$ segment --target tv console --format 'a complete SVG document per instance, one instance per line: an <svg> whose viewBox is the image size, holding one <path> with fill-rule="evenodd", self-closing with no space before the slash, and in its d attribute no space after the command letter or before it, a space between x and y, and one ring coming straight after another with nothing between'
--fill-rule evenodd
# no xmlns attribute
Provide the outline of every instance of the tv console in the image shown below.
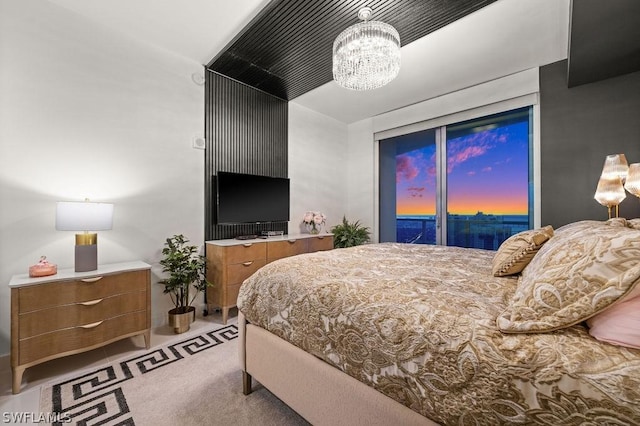
<svg viewBox="0 0 640 426"><path fill-rule="evenodd" d="M207 263L206 279L214 285L207 288L207 312L213 307L222 308L222 320L225 325L228 317L229 309L236 306L239 289L243 281L267 263L286 257L300 254L333 249L333 234L300 234L263 237L245 240L235 239L213 240L205 242Z"/></svg>

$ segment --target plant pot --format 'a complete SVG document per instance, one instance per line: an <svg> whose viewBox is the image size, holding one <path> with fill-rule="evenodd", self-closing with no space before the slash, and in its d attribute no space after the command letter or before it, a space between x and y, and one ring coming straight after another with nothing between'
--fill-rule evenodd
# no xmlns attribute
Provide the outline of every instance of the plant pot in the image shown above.
<svg viewBox="0 0 640 426"><path fill-rule="evenodd" d="M195 307L189 306L185 312L181 312L176 308L169 310L168 314L169 316L169 324L174 330L176 334L184 333L190 329L190 324L195 321Z"/></svg>

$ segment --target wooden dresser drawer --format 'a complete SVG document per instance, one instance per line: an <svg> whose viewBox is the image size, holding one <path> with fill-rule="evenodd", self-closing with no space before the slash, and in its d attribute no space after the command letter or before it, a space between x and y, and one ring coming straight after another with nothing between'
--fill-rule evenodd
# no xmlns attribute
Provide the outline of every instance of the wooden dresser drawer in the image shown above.
<svg viewBox="0 0 640 426"><path fill-rule="evenodd" d="M228 265L228 279L227 284L240 284L246 279L254 273L260 268L265 265L265 259L259 259L237 264ZM235 298L234 301L235 304Z"/></svg>
<svg viewBox="0 0 640 426"><path fill-rule="evenodd" d="M235 306L236 305L240 287L242 283L240 282L241 283L229 285L227 289L226 298L226 300L224 300L225 305L231 305Z"/></svg>
<svg viewBox="0 0 640 426"><path fill-rule="evenodd" d="M334 248L333 243L333 236L329 235L330 236L316 236L308 239L309 246L308 248L309 252L322 251L326 250L330 250Z"/></svg>
<svg viewBox="0 0 640 426"><path fill-rule="evenodd" d="M58 306L30 312L20 315L19 340L58 330L93 323L125 314L146 309L147 297L146 290L129 293L124 293L90 301Z"/></svg>
<svg viewBox="0 0 640 426"><path fill-rule="evenodd" d="M62 305L88 301L137 290L143 290L147 287L148 271L141 270L78 280L63 281L19 288L19 312L22 313Z"/></svg>
<svg viewBox="0 0 640 426"><path fill-rule="evenodd" d="M237 299L242 282L235 284L227 284L224 288L216 287L209 289L208 297L215 301L222 307L229 307L236 306Z"/></svg>
<svg viewBox="0 0 640 426"><path fill-rule="evenodd" d="M118 340L143 334L146 348L150 349L151 303L151 266L141 260L101 265L95 271L76 271L72 268L60 269L52 276L37 278L22 274L12 276L9 286L11 290L11 348L12 390L15 395L20 392L23 373L26 368L57 358L97 348Z"/></svg>
<svg viewBox="0 0 640 426"><path fill-rule="evenodd" d="M236 306L240 285L246 279L267 263L283 258L321 250L328 250L333 249L333 234L314 235L300 234L295 236L278 236L247 241L240 241L231 239L206 242L207 271L206 273L207 279L214 285L206 289L206 298L208 308L212 306L220 307L222 311L222 321L226 324L227 319L230 308Z"/></svg>
<svg viewBox="0 0 640 426"><path fill-rule="evenodd" d="M308 245L307 239L292 239L290 240L273 242L266 244L267 248L267 262L271 262L278 259L292 256L304 253L306 253Z"/></svg>
<svg viewBox="0 0 640 426"><path fill-rule="evenodd" d="M124 335L132 334L147 329L147 312L144 310L108 319L103 321L60 330L25 339L19 340L19 364L25 364L56 355L58 356L84 349L100 345Z"/></svg>
<svg viewBox="0 0 640 426"><path fill-rule="evenodd" d="M266 244L258 243L248 243L227 247L225 249L225 258L227 264L236 264L258 259L264 259L266 256Z"/></svg>

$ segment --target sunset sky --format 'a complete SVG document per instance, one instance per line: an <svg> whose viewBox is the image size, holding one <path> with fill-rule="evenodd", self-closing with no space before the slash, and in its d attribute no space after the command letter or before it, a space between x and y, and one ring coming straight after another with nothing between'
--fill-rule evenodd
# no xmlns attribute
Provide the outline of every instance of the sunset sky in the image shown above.
<svg viewBox="0 0 640 426"><path fill-rule="evenodd" d="M448 140L447 147L448 212L452 214L474 214L480 211L486 214L509 215L528 215L528 126L526 122L491 129ZM435 215L435 206L436 171L435 166L435 145L431 144L423 148L403 153L396 157L397 215Z"/></svg>

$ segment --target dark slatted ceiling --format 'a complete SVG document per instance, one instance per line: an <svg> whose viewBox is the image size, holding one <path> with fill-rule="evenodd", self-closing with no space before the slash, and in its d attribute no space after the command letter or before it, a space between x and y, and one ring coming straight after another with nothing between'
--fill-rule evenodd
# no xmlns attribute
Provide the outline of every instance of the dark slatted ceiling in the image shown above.
<svg viewBox="0 0 640 426"><path fill-rule="evenodd" d="M209 69L283 99L290 100L332 80L332 45L338 34L349 26L358 22L357 13L360 8L367 6L373 9L372 19L392 24L399 32L402 45L406 45L497 0L327 0L311 1L289 0L272 0L234 40L207 65Z"/></svg>

